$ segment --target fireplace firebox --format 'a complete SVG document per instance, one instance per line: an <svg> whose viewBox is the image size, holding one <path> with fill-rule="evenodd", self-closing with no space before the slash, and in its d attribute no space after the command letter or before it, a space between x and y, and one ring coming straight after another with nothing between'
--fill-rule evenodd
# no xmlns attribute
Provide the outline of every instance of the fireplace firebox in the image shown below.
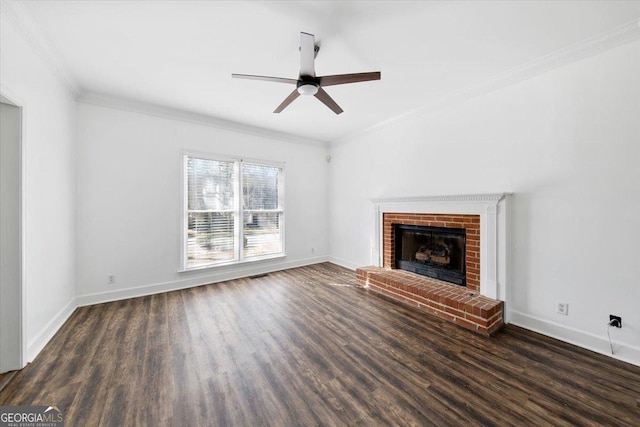
<svg viewBox="0 0 640 427"><path fill-rule="evenodd" d="M465 263L466 231L462 228L451 228L398 224L394 224L395 246L395 268L404 270L466 287L466 268Z"/></svg>

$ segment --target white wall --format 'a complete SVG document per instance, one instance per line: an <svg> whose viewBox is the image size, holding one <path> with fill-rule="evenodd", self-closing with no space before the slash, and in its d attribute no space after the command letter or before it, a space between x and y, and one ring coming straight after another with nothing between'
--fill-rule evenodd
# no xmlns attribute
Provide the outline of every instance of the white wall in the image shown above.
<svg viewBox="0 0 640 427"><path fill-rule="evenodd" d="M51 70L38 51L34 49L16 25L3 13L0 19L0 59L1 93L21 105L23 112L23 187L24 252L23 281L25 302L23 308L26 313L26 339L28 346L27 359L33 359L74 308L75 283L74 272L74 159L75 103L70 93Z"/></svg>
<svg viewBox="0 0 640 427"><path fill-rule="evenodd" d="M512 258L509 309L513 322L604 353L608 352L605 326L610 314L622 315L624 328L611 331L619 358L640 364L640 250L637 242L640 235L640 67L640 42L635 41L518 84L479 97L430 115L415 116L335 145L331 150L330 179L331 260L352 267L370 264L373 225L370 198L512 192ZM569 303L569 316L562 316L555 313L555 302Z"/></svg>
<svg viewBox="0 0 640 427"><path fill-rule="evenodd" d="M77 163L77 225L76 268L78 300L81 305L178 288L323 261L328 257L327 189L328 178L327 149L325 145L313 145L289 142L146 114L80 102L78 106ZM285 186L286 258L184 273L179 273L181 252L182 184L181 166L182 150L237 156L248 158L285 162ZM109 274L116 276L116 284L107 284Z"/></svg>

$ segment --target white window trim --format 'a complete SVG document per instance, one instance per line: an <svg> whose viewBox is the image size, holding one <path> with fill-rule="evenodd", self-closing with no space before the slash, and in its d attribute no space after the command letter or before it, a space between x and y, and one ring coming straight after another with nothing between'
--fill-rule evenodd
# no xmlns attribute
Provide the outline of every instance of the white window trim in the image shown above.
<svg viewBox="0 0 640 427"><path fill-rule="evenodd" d="M180 204L181 212L180 216L181 220L181 248L179 273L212 269L228 266L258 262L286 257L285 237L286 227L286 215L284 187L285 177L285 162L281 162L225 155L219 155L210 153L182 150L180 158L181 166L182 191ZM237 213L234 228L234 235L240 237L235 248L235 259L230 261L224 261L192 267L188 267L187 251L188 241L187 237L188 219L188 180L186 162L188 157L198 158L208 160L234 162L238 168L235 193L234 210L229 212ZM280 209L272 210L254 210L258 212L281 212L281 242L282 252L258 257L243 258L241 243L244 237L242 226L244 222L244 211L241 205L243 184L241 167L242 163L246 163L277 167L281 169L278 192Z"/></svg>

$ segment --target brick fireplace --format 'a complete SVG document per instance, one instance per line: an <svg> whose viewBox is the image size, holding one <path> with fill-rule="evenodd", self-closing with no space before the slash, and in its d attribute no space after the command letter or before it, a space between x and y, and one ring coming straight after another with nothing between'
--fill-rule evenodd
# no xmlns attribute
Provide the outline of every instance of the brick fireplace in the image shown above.
<svg viewBox="0 0 640 427"><path fill-rule="evenodd" d="M503 307L506 296L506 194L489 194L484 195L431 197L423 198L374 200L375 222L374 239L375 249L372 254L372 266L356 269L356 277L365 287L378 294L400 301L484 335L489 335L501 327L504 321ZM466 287L405 271L395 269L395 243L394 224L445 228L464 229L466 236L465 247Z"/></svg>
<svg viewBox="0 0 640 427"><path fill-rule="evenodd" d="M466 275L466 286L471 291L480 292L480 215L444 214L401 213L383 213L383 268L395 268L395 245L394 224L428 226L433 227L460 228L466 231L466 249L465 253Z"/></svg>

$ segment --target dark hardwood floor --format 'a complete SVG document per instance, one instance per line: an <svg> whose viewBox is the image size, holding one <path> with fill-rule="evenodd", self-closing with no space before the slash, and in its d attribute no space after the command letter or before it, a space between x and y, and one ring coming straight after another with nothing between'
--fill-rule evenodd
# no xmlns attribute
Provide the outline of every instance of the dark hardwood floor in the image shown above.
<svg viewBox="0 0 640 427"><path fill-rule="evenodd" d="M10 372L0 373L0 393L4 388L17 372L18 371L8 371Z"/></svg>
<svg viewBox="0 0 640 427"><path fill-rule="evenodd" d="M57 405L64 408L66 426L229 426L460 425L495 425L640 426L640 368L510 325L488 339L439 319L370 294L356 287L354 273L328 263L273 273L257 279L244 279L77 309L34 362L18 373L0 394L0 405Z"/></svg>

